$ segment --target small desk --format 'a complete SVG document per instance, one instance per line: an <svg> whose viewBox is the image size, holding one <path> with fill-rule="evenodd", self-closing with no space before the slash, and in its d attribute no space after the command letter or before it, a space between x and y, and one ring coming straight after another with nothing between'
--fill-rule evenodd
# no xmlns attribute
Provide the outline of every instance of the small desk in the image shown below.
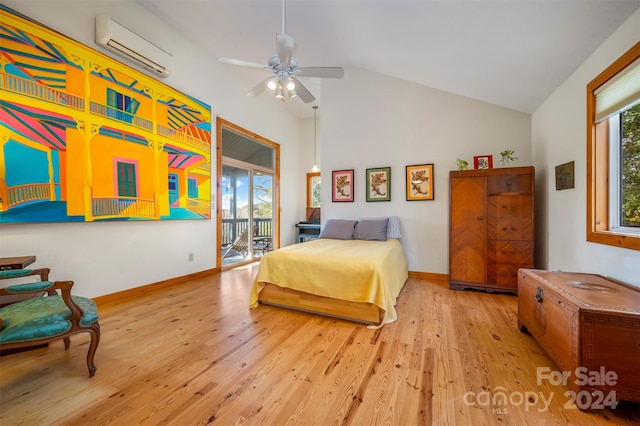
<svg viewBox="0 0 640 426"><path fill-rule="evenodd" d="M29 265L36 261L36 256L23 256L21 257L6 257L0 258L0 270L4 270L25 269Z"/></svg>
<svg viewBox="0 0 640 426"><path fill-rule="evenodd" d="M302 221L295 225L298 230L298 243L301 243L310 240L318 238L320 231L320 221Z"/></svg>

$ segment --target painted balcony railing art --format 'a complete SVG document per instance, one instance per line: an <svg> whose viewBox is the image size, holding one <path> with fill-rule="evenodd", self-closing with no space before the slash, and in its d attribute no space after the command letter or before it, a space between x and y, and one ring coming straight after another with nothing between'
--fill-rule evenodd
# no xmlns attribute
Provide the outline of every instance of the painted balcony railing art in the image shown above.
<svg viewBox="0 0 640 426"><path fill-rule="evenodd" d="M210 149L210 143L194 137L182 131L177 130L165 127L161 125L157 125L157 132L158 134L194 147L208 152Z"/></svg>
<svg viewBox="0 0 640 426"><path fill-rule="evenodd" d="M187 205L188 209L206 218L210 218L210 205L208 200L203 200L192 198L187 198Z"/></svg>
<svg viewBox="0 0 640 426"><path fill-rule="evenodd" d="M132 197L110 196L112 197L96 197L91 199L92 205L92 214L94 218L103 218L120 217L154 219L155 203L153 199L147 199Z"/></svg>
<svg viewBox="0 0 640 426"><path fill-rule="evenodd" d="M133 114L105 105L92 101L90 103L90 109L91 113L126 123L149 131L153 131L153 122L144 118L138 117Z"/></svg>
<svg viewBox="0 0 640 426"><path fill-rule="evenodd" d="M19 185L7 187L7 208L27 202L39 200L51 200L51 183L39 183L37 184L31 184Z"/></svg>
<svg viewBox="0 0 640 426"><path fill-rule="evenodd" d="M37 82L12 75L4 73L0 73L0 80L2 89L9 92L18 93L30 97L39 99L48 102L69 107L78 110L84 110L85 100L81 97L58 90L50 88Z"/></svg>

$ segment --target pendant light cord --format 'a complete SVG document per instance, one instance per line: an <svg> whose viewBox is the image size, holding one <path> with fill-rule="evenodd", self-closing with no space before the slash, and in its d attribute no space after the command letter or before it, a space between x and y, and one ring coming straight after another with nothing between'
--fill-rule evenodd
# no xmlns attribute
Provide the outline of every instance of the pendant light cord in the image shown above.
<svg viewBox="0 0 640 426"><path fill-rule="evenodd" d="M318 107L319 106L315 105L312 107L314 110L314 162L313 169L316 173L319 169L317 165L317 111Z"/></svg>

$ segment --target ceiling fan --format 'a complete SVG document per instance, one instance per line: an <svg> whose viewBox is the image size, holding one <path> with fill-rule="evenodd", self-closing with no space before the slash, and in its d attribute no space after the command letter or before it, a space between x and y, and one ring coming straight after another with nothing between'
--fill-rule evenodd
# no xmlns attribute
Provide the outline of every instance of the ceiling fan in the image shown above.
<svg viewBox="0 0 640 426"><path fill-rule="evenodd" d="M276 35L276 54L268 60L268 65L221 57L217 59L224 63L248 67L264 69L276 74L265 79L246 94L250 96L257 96L268 88L275 92L275 97L285 101L285 97L294 98L298 96L306 103L314 102L315 98L303 84L296 77L342 78L344 74L342 67L299 67L297 62L293 56L295 39L285 33L285 0L282 1L282 32Z"/></svg>

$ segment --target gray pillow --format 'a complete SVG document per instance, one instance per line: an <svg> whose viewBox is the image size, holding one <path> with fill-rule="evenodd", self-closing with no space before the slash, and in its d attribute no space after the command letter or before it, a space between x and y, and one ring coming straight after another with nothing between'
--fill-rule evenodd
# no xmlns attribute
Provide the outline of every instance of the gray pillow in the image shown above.
<svg viewBox="0 0 640 426"><path fill-rule="evenodd" d="M325 223L319 236L319 238L329 239L352 240L354 239L354 228L357 221L353 220L331 219Z"/></svg>
<svg viewBox="0 0 640 426"><path fill-rule="evenodd" d="M387 241L387 230L389 219L384 217L384 219L370 220L362 220L357 222L354 232L354 238L361 240L366 240Z"/></svg>
<svg viewBox="0 0 640 426"><path fill-rule="evenodd" d="M397 239L401 239L400 221L398 216L389 216L388 219L389 220L387 230L387 238L390 239L392 238ZM365 220L384 219L388 217L378 216L380 217L363 217L358 220Z"/></svg>

